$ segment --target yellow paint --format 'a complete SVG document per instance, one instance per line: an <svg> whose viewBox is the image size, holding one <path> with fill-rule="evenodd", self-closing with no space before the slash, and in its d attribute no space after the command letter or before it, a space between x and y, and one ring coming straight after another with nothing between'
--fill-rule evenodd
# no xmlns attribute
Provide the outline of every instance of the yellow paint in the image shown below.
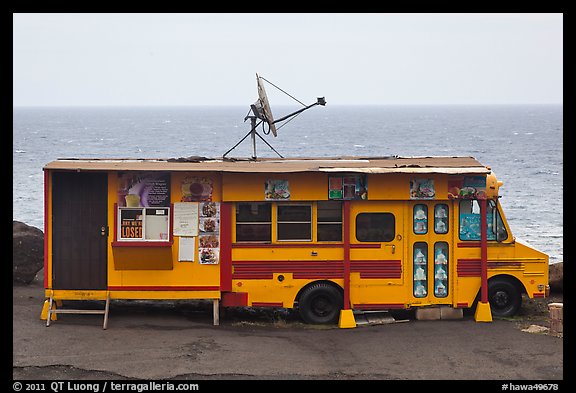
<svg viewBox="0 0 576 393"><path fill-rule="evenodd" d="M46 321L48 317L48 312L50 308L49 301L50 300L45 300L43 306L41 313L40 319ZM56 321L57 319L57 314L52 312L51 317L51 321ZM57 309L56 304L53 303L52 307L52 311L53 310Z"/></svg>
<svg viewBox="0 0 576 393"><path fill-rule="evenodd" d="M458 276L458 260L480 259L480 247L459 247L458 226L458 201L447 199L448 176L439 174L368 174L368 200L351 201L350 240L352 245L372 245L380 247L368 248L351 248L350 253L351 261L401 260L401 272L399 277L379 278L362 278L360 272L352 271L350 275L350 305L390 304L404 308L436 305L471 306L480 289L480 276ZM264 182L269 179L288 180L291 200L284 202L272 201L271 247L232 248L232 261L260 261L265 267L267 262L317 261L317 267L328 261L341 261L345 258L342 242L317 242L317 201L328 199L328 174L319 172L274 174L244 173L172 172L170 188L171 203L180 202L182 197L181 183L188 177L209 177L213 185L212 200L216 202L225 201L232 203L232 228L220 228L221 232L228 230L232 231L232 241L235 242L235 218L234 211L236 202L264 202ZM220 299L220 290L184 290L183 287L203 287L220 288L220 265L199 265L197 240L195 262L178 262L179 237L174 237L172 247L122 247L112 246L116 223L114 205L117 201L118 173L111 170L108 174L108 284L111 291L75 290L53 291L54 299L88 299L105 300L108 293L112 299ZM542 292L548 283L548 256L515 240L503 214L500 210L509 238L502 242L489 241L488 250L488 278L503 275L514 277L523 284L529 297ZM232 291L248 293L248 303L282 303L284 307L292 308L301 288L318 279L295 279L288 267L285 271L273 271L273 279L232 279ZM433 251L435 242L446 242L448 246L448 296L443 298L434 297L431 284L426 298L415 298L413 292L413 242L427 242L429 249L428 277L433 275ZM312 241L297 242L277 241L277 206L282 203L309 203L312 209ZM395 214L395 238L388 242L370 243L358 241L356 237L356 219L358 214L368 212L387 212ZM434 180L436 195L434 200L410 200L409 184L411 178L430 178ZM428 206L429 228L427 235L414 235L412 216L415 203ZM447 204L449 209L449 234L436 234L433 229L434 206L439 203ZM47 298L52 287L52 232L50 224L45 230L48 241L48 279ZM487 195L496 196L501 183L491 174L487 180ZM351 327L353 320L352 310L343 310L339 327ZM477 320L492 319L484 304L477 313ZM337 286L344 287L344 278L329 278ZM52 200L49 196L47 203L49 222L51 224ZM141 287L140 290L118 290L114 287ZM146 290L146 287L160 287L165 290ZM51 171L47 185L51 189ZM182 287L174 291L169 287ZM43 307L42 315L48 315Z"/></svg>
<svg viewBox="0 0 576 393"><path fill-rule="evenodd" d="M338 324L339 328L354 328L357 326L355 320L352 309L345 309L347 310L342 310L340 311L339 322Z"/></svg>
<svg viewBox="0 0 576 393"><path fill-rule="evenodd" d="M223 201L265 201L265 184L266 180L287 180L289 185L290 195L290 201L303 201L328 200L328 175L324 173L288 173L284 174L246 173L224 173L222 178L223 184Z"/></svg>
<svg viewBox="0 0 576 393"><path fill-rule="evenodd" d="M476 322L492 322L492 316L491 312L490 305L488 302L484 303L485 302L478 302L475 312L474 318Z"/></svg>
<svg viewBox="0 0 576 393"><path fill-rule="evenodd" d="M198 240L196 237L196 253L194 262L178 262L179 237L175 236L172 247L116 247L111 244L114 234L114 205L117 201L118 177L117 172L110 172L108 178L109 205L108 216L110 230L108 248L108 283L109 287L128 286L213 286L220 287L220 274L219 265L199 265L198 260ZM181 201L182 195L181 183L184 179L190 177L206 177L211 179L213 185L212 200L216 202L221 201L220 174L197 172L171 172L170 194L172 203ZM155 299L165 298L169 299L178 298L169 291L156 291L145 295ZM138 298L138 294L130 291L121 291L110 296L124 296L128 299ZM200 291L190 291L185 298L192 298L203 299L205 294ZM215 298L212 294L209 298Z"/></svg>

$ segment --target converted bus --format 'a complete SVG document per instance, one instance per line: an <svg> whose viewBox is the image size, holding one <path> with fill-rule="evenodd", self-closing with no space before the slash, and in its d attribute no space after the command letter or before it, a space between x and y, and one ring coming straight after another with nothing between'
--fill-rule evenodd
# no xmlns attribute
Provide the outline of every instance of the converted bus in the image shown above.
<svg viewBox="0 0 576 393"><path fill-rule="evenodd" d="M374 157L221 159L198 157L171 159L59 159L45 165L45 301L41 317L49 325L59 313L102 312L106 329L110 301L117 299L202 299L214 302L214 325L219 323L219 308L232 306L296 308L304 321L313 324L337 324L341 327L355 327L354 311L373 310L448 308L457 311L475 307L475 320L490 322L493 316L513 316L520 307L523 294L531 298L548 296L548 255L516 240L499 203L499 189L502 185L491 169L471 157L393 157ZM105 300L104 310L71 310L61 306L65 300Z"/></svg>

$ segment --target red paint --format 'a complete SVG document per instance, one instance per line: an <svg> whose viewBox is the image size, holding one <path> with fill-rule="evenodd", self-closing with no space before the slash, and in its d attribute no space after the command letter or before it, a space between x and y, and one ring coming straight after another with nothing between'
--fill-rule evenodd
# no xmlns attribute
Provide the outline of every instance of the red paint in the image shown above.
<svg viewBox="0 0 576 393"><path fill-rule="evenodd" d="M114 241L111 243L112 247L172 247L174 241L169 241Z"/></svg>
<svg viewBox="0 0 576 393"><path fill-rule="evenodd" d="M474 259L458 259L456 268L458 277L476 277L481 275L481 260L476 258Z"/></svg>
<svg viewBox="0 0 576 393"><path fill-rule="evenodd" d="M221 303L220 303L222 307L241 307L248 306L248 293L244 292L222 292L221 297Z"/></svg>
<svg viewBox="0 0 576 393"><path fill-rule="evenodd" d="M232 291L232 205L229 203L221 203L220 208L220 285L222 291Z"/></svg>
<svg viewBox="0 0 576 393"><path fill-rule="evenodd" d="M381 244L379 243L377 244L350 244L350 248L359 249L364 249L381 248Z"/></svg>
<svg viewBox="0 0 576 393"><path fill-rule="evenodd" d="M404 309L405 307L403 303L384 303L380 304L354 304L353 307L354 309L363 310L376 310L397 309Z"/></svg>
<svg viewBox="0 0 576 393"><path fill-rule="evenodd" d="M44 172L44 288L48 290L48 238L49 228L48 207L49 191L48 187L49 175L47 169Z"/></svg>
<svg viewBox="0 0 576 393"><path fill-rule="evenodd" d="M457 269L456 267L458 277L476 277L481 276L482 264L482 260L477 258L471 258L469 259L458 259L457 262ZM502 267L521 267L523 262L513 261L494 261L492 262L487 262L487 268L490 269Z"/></svg>
<svg viewBox="0 0 576 393"><path fill-rule="evenodd" d="M344 264L342 260L309 260L291 261L283 260L281 261L234 261L232 264L234 268L233 279L272 279L274 273L292 273L295 279L344 278ZM350 272L360 272L360 278L401 278L402 270L402 264L400 260L353 260L349 262L350 268Z"/></svg>
<svg viewBox="0 0 576 393"><path fill-rule="evenodd" d="M114 239L111 243L112 247L172 247L173 243L173 217L174 205L170 203L170 232L168 241L118 241L117 228L118 230L118 204L114 202Z"/></svg>
<svg viewBox="0 0 576 393"><path fill-rule="evenodd" d="M402 262L399 260L380 260L376 261L372 260L363 260L359 261L355 260L351 262L351 272L360 272L360 278L401 278L402 270Z"/></svg>
<svg viewBox="0 0 576 393"><path fill-rule="evenodd" d="M115 291L216 291L220 290L220 286L108 286L108 290Z"/></svg>
<svg viewBox="0 0 576 393"><path fill-rule="evenodd" d="M114 244L118 238L117 234L118 220L118 204L116 203L114 203L114 237L112 243L113 246Z"/></svg>
<svg viewBox="0 0 576 393"><path fill-rule="evenodd" d="M247 279L245 280L252 279L273 279L273 273L236 273L236 272L232 274L232 279Z"/></svg>
<svg viewBox="0 0 576 393"><path fill-rule="evenodd" d="M466 302L464 303L457 303L457 308L468 308L468 303Z"/></svg>
<svg viewBox="0 0 576 393"><path fill-rule="evenodd" d="M298 261L234 261L232 264L234 268L233 279L272 279L274 273L293 273L293 278L342 278L343 274L343 270L342 261L337 260L321 261L316 260Z"/></svg>
<svg viewBox="0 0 576 393"><path fill-rule="evenodd" d="M481 299L482 303L488 303L488 294L487 271L488 266L487 259L487 224L486 220L487 200L485 199L479 199L480 206L481 224Z"/></svg>
<svg viewBox="0 0 576 393"><path fill-rule="evenodd" d="M467 242L457 243L457 247L460 248L476 248L481 247L481 242L473 241L469 241L471 242Z"/></svg>
<svg viewBox="0 0 576 393"><path fill-rule="evenodd" d="M287 243L288 244L280 243L271 244L269 243L232 243L230 248L341 248L345 245L342 243L310 243L305 244L301 244ZM381 244L350 244L350 248L359 249L366 249L381 248Z"/></svg>
<svg viewBox="0 0 576 393"><path fill-rule="evenodd" d="M255 307L283 307L283 302L252 302L252 306Z"/></svg>
<svg viewBox="0 0 576 393"><path fill-rule="evenodd" d="M350 309L350 209L350 201L344 201L343 225L344 239L344 305L344 309L346 310Z"/></svg>
<svg viewBox="0 0 576 393"><path fill-rule="evenodd" d="M343 277L343 273L317 273L312 272L308 273L294 273L293 276L294 279L340 279Z"/></svg>
<svg viewBox="0 0 576 393"><path fill-rule="evenodd" d="M310 242L305 244L283 243L276 244L264 243L235 243L231 244L231 248L342 248L344 244L340 243L314 243Z"/></svg>
<svg viewBox="0 0 576 393"><path fill-rule="evenodd" d="M545 294L543 293L533 293L533 297L536 298L544 298L545 296Z"/></svg>

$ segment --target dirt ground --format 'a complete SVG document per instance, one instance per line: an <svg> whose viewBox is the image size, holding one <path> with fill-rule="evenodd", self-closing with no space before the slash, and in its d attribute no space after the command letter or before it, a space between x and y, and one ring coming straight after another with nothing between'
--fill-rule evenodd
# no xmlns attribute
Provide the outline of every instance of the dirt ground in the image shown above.
<svg viewBox="0 0 576 393"><path fill-rule="evenodd" d="M563 380L563 336L550 334L548 303L563 302L563 294L554 294L544 299L524 299L520 313L512 318L496 319L491 323L476 323L469 311L462 320L416 321L411 311L402 311L392 314L398 322L340 330L335 326L316 326L303 324L296 313L288 310L233 308L222 314L220 326L212 326L211 303L115 301L111 304L108 330L102 330L102 316L88 315L61 315L49 328L39 318L44 296L41 283L37 282L30 286L13 286L13 379L18 380L80 380L163 379L167 380L246 379L302 379L311 380L372 379L384 380L439 379ZM532 325L543 327L537 334L522 331ZM83 307L94 308L94 304L84 302Z"/></svg>

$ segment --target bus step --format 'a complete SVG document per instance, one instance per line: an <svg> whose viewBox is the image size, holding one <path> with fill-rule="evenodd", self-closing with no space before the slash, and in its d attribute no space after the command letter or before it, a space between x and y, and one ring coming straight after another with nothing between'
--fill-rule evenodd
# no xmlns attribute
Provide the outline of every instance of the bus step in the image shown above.
<svg viewBox="0 0 576 393"><path fill-rule="evenodd" d="M386 311L362 311L354 314L357 325L373 325L388 324L398 322L395 318Z"/></svg>
<svg viewBox="0 0 576 393"><path fill-rule="evenodd" d="M103 325L103 329L106 330L107 329L109 308L110 300L110 296L108 292L106 299L105 304L104 310L86 309L53 309L53 304L55 300L51 294L49 301L48 309L46 326L49 327L52 319L52 314L99 314L104 316Z"/></svg>

